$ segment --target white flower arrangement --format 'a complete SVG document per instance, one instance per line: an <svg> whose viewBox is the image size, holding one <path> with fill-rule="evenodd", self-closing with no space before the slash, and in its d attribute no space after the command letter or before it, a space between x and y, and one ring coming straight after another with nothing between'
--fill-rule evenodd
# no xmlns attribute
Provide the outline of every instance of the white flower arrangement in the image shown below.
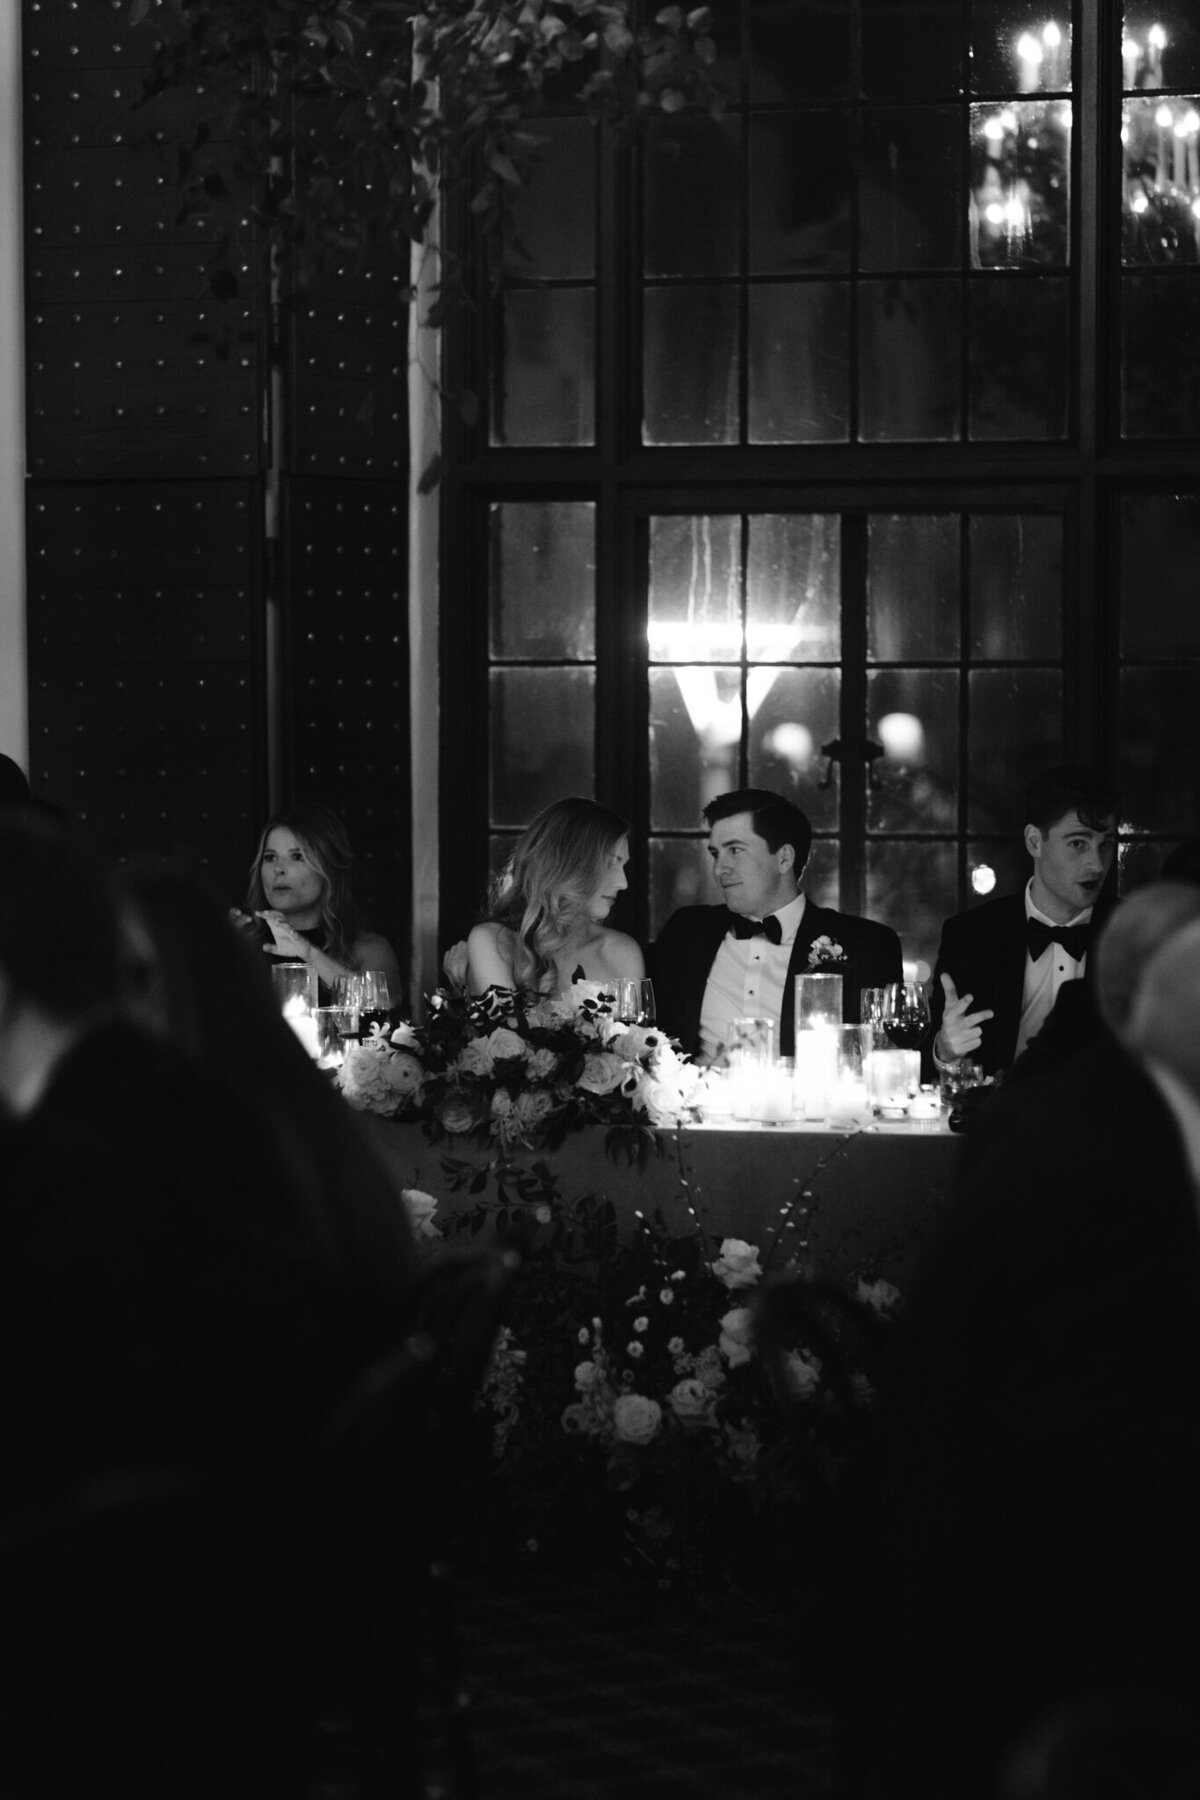
<svg viewBox="0 0 1200 1800"><path fill-rule="evenodd" d="M484 1135L504 1150L554 1145L569 1131L593 1123L634 1132L674 1126L697 1116L705 1078L663 1031L614 1019L604 995L541 1001L513 1022L496 1026L463 996L440 992L431 998L429 1023L423 1028L404 1023L389 1035L376 1029L360 1043L350 1045L337 1082L350 1105L387 1117L424 1119L440 1133Z"/></svg>
<svg viewBox="0 0 1200 1800"><path fill-rule="evenodd" d="M847 953L841 944L831 938L825 933L814 940L810 948L807 967L811 970L826 968L837 963L844 963L847 959Z"/></svg>

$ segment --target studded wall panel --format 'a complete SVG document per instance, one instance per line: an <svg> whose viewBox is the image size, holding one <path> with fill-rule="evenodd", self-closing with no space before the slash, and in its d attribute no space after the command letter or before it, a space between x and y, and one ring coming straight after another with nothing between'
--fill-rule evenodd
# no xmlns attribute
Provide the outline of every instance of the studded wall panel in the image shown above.
<svg viewBox="0 0 1200 1800"><path fill-rule="evenodd" d="M117 855L140 851L184 853L206 868L232 903L244 892L246 863L266 797L258 749L263 738L256 697L261 689L261 647L256 626L258 576L254 523L262 501L253 483L215 482L202 484L39 484L30 490L27 518L31 774L35 791L87 826Z"/></svg>
<svg viewBox="0 0 1200 1800"><path fill-rule="evenodd" d="M23 13L28 467L35 477L251 475L262 463L261 351L252 302L232 320L237 348L222 362L198 340L219 329L217 315L203 300L206 228L201 221L181 222L172 154L160 135L167 103L174 119L190 115L200 102L175 95L156 110L136 107L153 33L128 26L128 0L26 0ZM218 164L227 151L218 144L208 154Z"/></svg>
<svg viewBox="0 0 1200 1800"><path fill-rule="evenodd" d="M295 478L285 488L285 679L290 701L287 737L292 747L289 791L326 802L345 820L356 852L355 891L371 924L391 939L405 965L410 932L411 833L406 585L406 488L395 482L323 481Z"/></svg>
<svg viewBox="0 0 1200 1800"><path fill-rule="evenodd" d="M289 461L296 474L405 479L407 444L407 311L403 297L408 268L396 256L376 254L372 264L356 272L332 271L322 283L318 299L298 301L289 316L292 350L290 364L291 422Z"/></svg>

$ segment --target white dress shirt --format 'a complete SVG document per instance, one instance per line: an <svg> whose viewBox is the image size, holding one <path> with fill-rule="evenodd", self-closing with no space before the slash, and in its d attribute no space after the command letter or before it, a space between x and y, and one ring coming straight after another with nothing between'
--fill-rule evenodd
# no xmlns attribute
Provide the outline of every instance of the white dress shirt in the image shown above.
<svg viewBox="0 0 1200 1800"><path fill-rule="evenodd" d="M1086 967L1086 956L1076 959L1070 956L1061 944L1056 942L1035 962L1026 949L1022 1008L1015 1053L1018 1057L1027 1044L1042 1028L1064 983L1081 977ZM1035 919L1052 928L1058 928L1059 922L1050 918L1032 902L1032 877L1026 888L1025 903L1026 920ZM1093 907L1087 907L1065 923L1071 927L1088 923L1092 919Z"/></svg>
<svg viewBox="0 0 1200 1800"><path fill-rule="evenodd" d="M702 1004L700 1024L700 1060L708 1063L718 1059L729 1040L731 1022L737 1018L764 1017L775 1020L777 1046L788 965L807 905L803 892L772 915L780 921L781 941L777 946L762 935L738 939L731 927L723 939L710 971Z"/></svg>

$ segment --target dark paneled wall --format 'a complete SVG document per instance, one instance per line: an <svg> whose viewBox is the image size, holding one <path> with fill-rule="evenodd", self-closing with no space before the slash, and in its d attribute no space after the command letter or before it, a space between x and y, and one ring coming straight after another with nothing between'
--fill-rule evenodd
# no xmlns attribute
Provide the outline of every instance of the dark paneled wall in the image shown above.
<svg viewBox="0 0 1200 1800"><path fill-rule="evenodd" d="M151 29L129 27L127 0L23 0L26 263L27 510L31 773L38 792L93 828L114 850L185 850L232 899L242 895L247 858L270 801L298 794L325 799L345 817L363 869L363 902L405 956L411 864L408 777L403 264L340 275L277 323L265 302L265 256L249 227L243 235L239 310L219 319L205 298L206 223L182 219L169 133L201 104L188 95L137 107ZM276 706L268 707L267 619L274 604L283 628ZM223 360L203 340L218 330L233 340ZM229 150L217 142L206 152L219 167ZM269 717L281 722L278 742L267 744Z"/></svg>

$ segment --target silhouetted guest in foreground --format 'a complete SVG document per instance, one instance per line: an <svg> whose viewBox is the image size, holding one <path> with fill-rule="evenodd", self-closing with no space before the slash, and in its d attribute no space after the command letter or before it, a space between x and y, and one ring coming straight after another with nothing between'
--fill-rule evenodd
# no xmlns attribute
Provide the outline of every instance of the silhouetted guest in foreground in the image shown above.
<svg viewBox="0 0 1200 1800"><path fill-rule="evenodd" d="M1159 873L1162 879L1189 881L1200 885L1200 837L1191 837L1178 843L1164 856Z"/></svg>
<svg viewBox="0 0 1200 1800"><path fill-rule="evenodd" d="M4 1582L0 1791L30 1795L123 1793L272 1795L288 1793L303 1683L291 1659L309 1599L296 1500L327 1417L352 1378L379 1350L351 1260L335 1253L261 1106L122 1018L116 905L106 871L69 832L11 816L0 821L0 1098L4 1104L5 1238L0 1266L0 1523ZM399 1260L394 1275L398 1337L408 1272Z"/></svg>
<svg viewBox="0 0 1200 1800"><path fill-rule="evenodd" d="M1200 1224L1197 1178L1200 1173L1200 888L1160 882L1124 900L1101 931L1096 951L1096 991L1105 1029L1060 1070L998 1095L965 1143L957 1192L907 1312L905 1361L885 1416L884 1456L863 1536L877 1604L863 1639L864 1716L846 1738L859 1760L851 1791L910 1800L993 1800L1004 1761L1028 1735L1080 1703L1110 1709L1193 1707L1200 1666L1194 1599L1200 1588Z"/></svg>
<svg viewBox="0 0 1200 1800"><path fill-rule="evenodd" d="M352 1362L354 1341L372 1358L393 1344L416 1266L412 1236L395 1181L377 1158L364 1133L362 1117L349 1108L318 1069L283 1016L270 981L269 965L230 922L220 902L185 869L156 862L133 862L117 872L125 1010L148 1032L165 1038L206 1073L260 1109L271 1141L273 1164L285 1175L295 1211L332 1272L337 1270L354 1289L354 1330L346 1345Z"/></svg>

